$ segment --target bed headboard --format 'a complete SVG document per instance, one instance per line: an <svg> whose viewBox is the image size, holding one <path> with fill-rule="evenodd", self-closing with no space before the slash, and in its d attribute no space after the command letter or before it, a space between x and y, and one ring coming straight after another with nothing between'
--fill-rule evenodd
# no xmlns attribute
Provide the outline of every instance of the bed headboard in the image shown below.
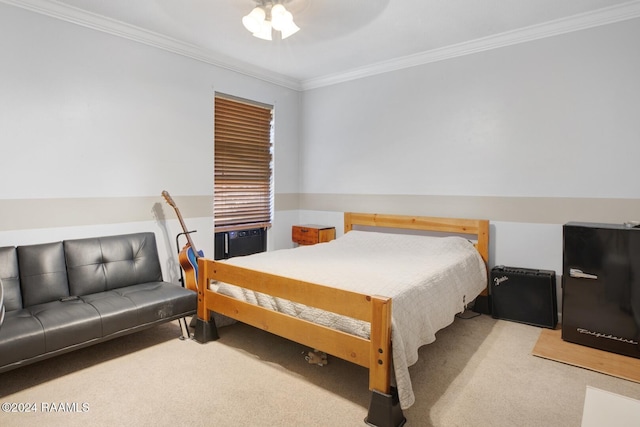
<svg viewBox="0 0 640 427"><path fill-rule="evenodd" d="M489 258L489 221L480 219L471 219L449 218L379 214L344 212L344 233L352 230L354 225L420 230L471 235L474 236L476 241L475 246L487 265Z"/></svg>

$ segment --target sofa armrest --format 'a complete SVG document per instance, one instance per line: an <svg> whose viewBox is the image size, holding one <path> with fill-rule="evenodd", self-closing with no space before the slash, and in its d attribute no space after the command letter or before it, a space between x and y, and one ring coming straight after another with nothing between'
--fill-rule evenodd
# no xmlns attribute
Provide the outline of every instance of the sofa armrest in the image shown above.
<svg viewBox="0 0 640 427"><path fill-rule="evenodd" d="M0 281L0 327L2 326L4 319L5 312L4 299L4 290L1 278Z"/></svg>

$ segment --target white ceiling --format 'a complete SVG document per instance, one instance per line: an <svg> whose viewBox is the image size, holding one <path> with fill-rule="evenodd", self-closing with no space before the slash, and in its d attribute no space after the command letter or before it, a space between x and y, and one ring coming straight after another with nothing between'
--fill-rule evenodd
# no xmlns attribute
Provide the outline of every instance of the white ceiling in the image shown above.
<svg viewBox="0 0 640 427"><path fill-rule="evenodd" d="M566 32L640 16L640 1L616 0L283 0L301 30L285 40L266 41L254 37L242 26L241 19L261 0L0 0L4 2L151 44L296 88L307 88L378 72Z"/></svg>

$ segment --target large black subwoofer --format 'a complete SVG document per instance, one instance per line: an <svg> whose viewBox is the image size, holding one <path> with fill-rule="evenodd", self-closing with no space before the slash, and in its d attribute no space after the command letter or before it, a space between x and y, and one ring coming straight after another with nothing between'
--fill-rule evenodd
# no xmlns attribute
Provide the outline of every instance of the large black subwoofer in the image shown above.
<svg viewBox="0 0 640 427"><path fill-rule="evenodd" d="M491 296L492 314L494 318L514 321L527 324L554 329L558 321L558 316L556 290L556 276L554 271L500 266L496 266L491 271L490 292Z"/></svg>

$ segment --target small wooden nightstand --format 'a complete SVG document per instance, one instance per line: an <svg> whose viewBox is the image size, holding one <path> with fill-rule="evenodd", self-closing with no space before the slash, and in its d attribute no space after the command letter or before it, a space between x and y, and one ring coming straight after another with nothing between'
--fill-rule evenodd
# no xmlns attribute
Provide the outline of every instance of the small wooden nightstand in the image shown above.
<svg viewBox="0 0 640 427"><path fill-rule="evenodd" d="M336 232L335 228L336 227L310 224L311 225L294 225L292 228L292 238L293 242L303 245L311 245L330 241L336 238Z"/></svg>

